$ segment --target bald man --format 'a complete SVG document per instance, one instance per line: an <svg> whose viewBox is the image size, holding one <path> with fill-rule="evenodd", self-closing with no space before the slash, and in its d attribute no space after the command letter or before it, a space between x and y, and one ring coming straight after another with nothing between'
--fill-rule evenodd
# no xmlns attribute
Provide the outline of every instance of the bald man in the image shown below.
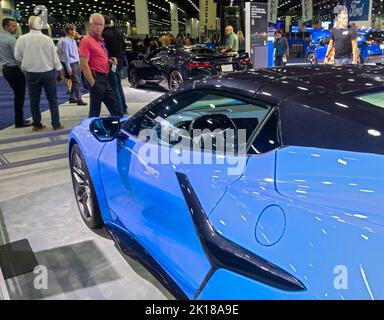
<svg viewBox="0 0 384 320"><path fill-rule="evenodd" d="M226 54L236 55L238 53L239 47L239 43L237 35L235 34L232 26L230 25L228 25L225 29L225 34L227 37L226 45L225 49L222 50L221 53Z"/></svg>
<svg viewBox="0 0 384 320"><path fill-rule="evenodd" d="M108 58L109 54L102 35L105 25L105 20L102 14L96 13L91 15L89 22L90 22L90 31L88 35L84 37L80 43L80 61L81 69L88 83L90 90L90 104L89 117L99 117L100 115L102 102L104 103L112 116L122 117L122 111L116 95L108 81L108 77L110 70L110 65L115 64L116 66L118 62L116 58Z"/></svg>

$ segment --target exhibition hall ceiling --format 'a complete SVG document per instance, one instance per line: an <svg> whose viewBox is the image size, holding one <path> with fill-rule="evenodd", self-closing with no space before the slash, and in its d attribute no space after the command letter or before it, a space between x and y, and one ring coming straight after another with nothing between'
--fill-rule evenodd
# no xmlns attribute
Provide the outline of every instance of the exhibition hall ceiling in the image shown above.
<svg viewBox="0 0 384 320"><path fill-rule="evenodd" d="M88 17L91 12L99 12L110 15L115 21L125 22L129 21L135 23L135 0L35 0L15 0L15 6L20 12L22 20L33 14L33 8L38 4L47 6L50 22L59 22L74 21L74 16L80 22ZM169 5L170 0L148 0L148 9L150 18L152 23L158 20L158 23L170 24ZM344 1L326 0L314 1L314 21L327 21L331 19L334 6ZM179 19L180 23L185 23L186 18L199 18L199 0L173 0L178 4L179 10ZM281 20L287 15L292 16L293 21L298 21L301 17L301 0L279 0L279 7L278 15ZM219 4L218 9L218 15L219 15L220 6L240 5L244 4L245 0L214 0ZM373 16L383 15L383 0L373 0ZM268 2L262 0L259 2Z"/></svg>

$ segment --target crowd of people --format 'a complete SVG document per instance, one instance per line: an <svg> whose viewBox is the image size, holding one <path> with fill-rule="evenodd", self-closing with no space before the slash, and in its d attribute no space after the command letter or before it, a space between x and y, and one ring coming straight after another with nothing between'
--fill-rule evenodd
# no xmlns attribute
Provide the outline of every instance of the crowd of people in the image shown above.
<svg viewBox="0 0 384 320"><path fill-rule="evenodd" d="M213 48L219 47L221 43L219 34L212 34L209 38L205 33L201 33L199 37L193 37L188 33L180 33L175 36L170 32L168 32L159 37L146 35L147 36L142 41L139 39L131 39L133 43L133 51L147 54L161 47L182 47L189 46L197 44L204 44L209 45ZM245 38L243 32L239 31L235 34L232 26L226 26L226 36L225 47L229 46L228 45L228 38L234 47L236 52L241 52L245 51Z"/></svg>
<svg viewBox="0 0 384 320"><path fill-rule="evenodd" d="M16 39L17 21L11 18L5 18L2 22L4 32L0 32L0 63L5 78L13 90L14 95L15 127L20 128L32 126L32 131L37 132L47 127L42 123L40 108L41 93L43 88L49 103L52 130L60 130L64 128L60 121L60 115L57 96L57 81L66 81L69 96L69 103L84 106L89 105L82 99L81 90L83 85L88 88L90 93L89 110L89 117L99 117L101 110L101 104L105 104L111 115L120 117L127 113L126 101L122 85L122 71L125 58L125 44L123 34L113 26L109 17L96 13L90 16L90 32L80 40L80 36L74 24L67 24L56 46L52 39L43 33L43 20L38 16L31 16L28 22L29 32ZM172 33L167 33L159 37L152 37L146 36L142 43L143 53L149 53L159 47L166 47L173 46L180 47L192 45L199 43L211 43L215 46L219 44L219 36L215 34L210 38L203 32L198 38L194 38L189 34L179 34L175 37ZM244 50L245 43L242 31L235 33L232 26L225 27L226 45L220 49L221 54L237 55L240 50ZM32 122L24 119L24 107L26 88L28 89Z"/></svg>
<svg viewBox="0 0 384 320"><path fill-rule="evenodd" d="M37 132L47 127L42 123L40 108L41 91L44 89L49 104L52 129L57 130L65 129L60 120L60 115L57 98L57 82L66 79L70 96L69 103L74 103L80 106L88 105L81 97L81 88L84 78L87 87L90 91L89 117L99 117L102 103L106 105L111 115L120 117L127 113L126 101L121 82L125 48L123 36L119 30L112 26L110 17L95 13L90 18L90 31L81 41L74 24L67 24L57 45L54 44L53 39L43 34L43 20L38 16L31 16L28 21L29 32L16 40L17 21L11 18L3 19L2 24L4 31L0 33L0 63L4 77L12 89L14 94L15 127L20 128L32 126L32 131ZM26 88L28 89L32 122L24 120L24 108Z"/></svg>

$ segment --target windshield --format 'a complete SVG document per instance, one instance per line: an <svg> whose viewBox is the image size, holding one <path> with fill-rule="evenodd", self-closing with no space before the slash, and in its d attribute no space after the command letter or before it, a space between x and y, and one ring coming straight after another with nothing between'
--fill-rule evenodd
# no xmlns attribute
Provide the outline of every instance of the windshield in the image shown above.
<svg viewBox="0 0 384 320"><path fill-rule="evenodd" d="M367 94L360 96L356 97L359 99L366 102L376 106L384 108L384 90L383 92L379 92Z"/></svg>
<svg viewBox="0 0 384 320"><path fill-rule="evenodd" d="M384 32L382 31L374 31L376 32L371 32L366 35L366 41L374 41L380 43L384 43Z"/></svg>

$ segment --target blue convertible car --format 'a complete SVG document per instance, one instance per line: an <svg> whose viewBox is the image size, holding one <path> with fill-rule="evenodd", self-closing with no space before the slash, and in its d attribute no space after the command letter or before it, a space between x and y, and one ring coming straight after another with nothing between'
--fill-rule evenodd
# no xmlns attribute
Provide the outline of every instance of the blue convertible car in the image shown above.
<svg viewBox="0 0 384 320"><path fill-rule="evenodd" d="M380 64L384 64L384 31L371 29L372 30L357 30L358 42L358 46L360 54L360 64L369 63ZM309 64L315 64L324 61L330 39L331 33L329 30L319 29L311 32L311 42L306 51L306 62Z"/></svg>
<svg viewBox="0 0 384 320"><path fill-rule="evenodd" d="M384 249L384 68L377 66L291 66L250 72L232 73L190 83L156 100L129 118L95 118L85 120L71 132L69 139L69 155L75 195L83 219L90 228L105 228L123 251L141 262L179 299L384 299ZM226 148L219 148L219 135L225 140ZM213 137L213 142L208 149L207 137ZM195 144L202 136L204 143Z"/></svg>

